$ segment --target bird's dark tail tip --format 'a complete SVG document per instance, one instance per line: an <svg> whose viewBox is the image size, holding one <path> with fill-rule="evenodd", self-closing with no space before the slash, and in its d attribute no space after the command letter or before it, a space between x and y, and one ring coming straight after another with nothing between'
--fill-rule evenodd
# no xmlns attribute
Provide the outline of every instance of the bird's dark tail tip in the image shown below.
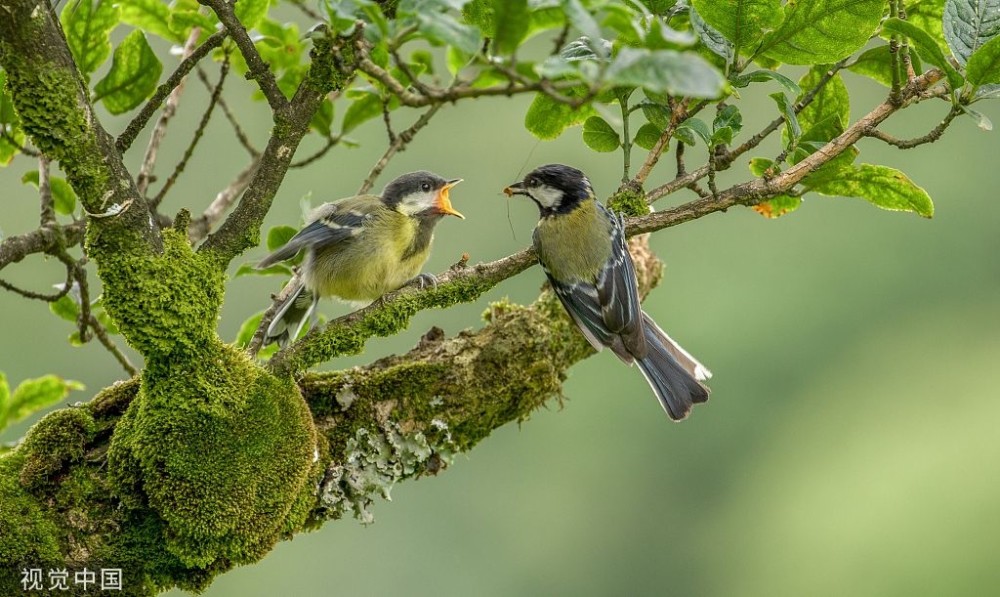
<svg viewBox="0 0 1000 597"><path fill-rule="evenodd" d="M648 349L647 355L636 362L669 417L675 421L683 420L688 415L694 404L706 402L709 397L710 389L699 381L710 377L711 373L668 336L644 313L644 334Z"/></svg>
<svg viewBox="0 0 1000 597"><path fill-rule="evenodd" d="M282 349L297 337L313 307L312 294L300 282L298 288L294 290L280 307L265 333L264 346L276 342Z"/></svg>

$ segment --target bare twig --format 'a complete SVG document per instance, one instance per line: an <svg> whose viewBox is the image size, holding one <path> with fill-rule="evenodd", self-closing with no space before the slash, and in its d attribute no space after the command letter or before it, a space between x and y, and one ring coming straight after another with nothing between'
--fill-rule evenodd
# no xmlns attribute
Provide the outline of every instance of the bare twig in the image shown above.
<svg viewBox="0 0 1000 597"><path fill-rule="evenodd" d="M422 114L418 120L410 127L395 137L381 157L372 168L358 191L359 195L369 192L375 181L396 153L405 150L406 146L421 129L425 127L442 106L442 104L436 104Z"/></svg>
<svg viewBox="0 0 1000 597"><path fill-rule="evenodd" d="M167 125L175 113L183 94L186 78L185 74L178 82L169 95L165 103L164 108L153 130L138 174L136 178L136 185L140 195L145 196L154 169L159 147L166 133ZM182 65L192 54L201 32L200 27L194 27L191 32L183 48Z"/></svg>
<svg viewBox="0 0 1000 597"><path fill-rule="evenodd" d="M888 144L901 149L910 149L924 144L936 142L941 137L950 124L961 112L961 108L953 106L942 121L926 134L912 139L899 139L889 134L876 129L866 131L866 135L880 140Z"/></svg>
<svg viewBox="0 0 1000 597"><path fill-rule="evenodd" d="M341 141L342 137L339 135L325 135L326 142L319 150L307 157L291 163L289 167L292 168L302 168L307 166L320 159Z"/></svg>
<svg viewBox="0 0 1000 597"><path fill-rule="evenodd" d="M7 127L0 126L0 136L9 143L17 148L19 152L30 157L38 157L41 155L38 151L19 143L16 139L6 128Z"/></svg>
<svg viewBox="0 0 1000 597"><path fill-rule="evenodd" d="M291 4L293 5L307 17L320 21L325 21L328 19L305 4L305 0L290 0Z"/></svg>
<svg viewBox="0 0 1000 597"><path fill-rule="evenodd" d="M259 164L259 157L254 157L249 165L240 172L237 176L226 188L219 192L214 200L205 210L201 216L191 221L188 230L188 236L192 243L198 242L205 238L235 201L247 188Z"/></svg>
<svg viewBox="0 0 1000 597"><path fill-rule="evenodd" d="M139 133L146 125L155 112L164 101L183 80L193 67L211 51L220 45L228 34L224 30L215 33L211 36L180 63L177 68L164 83L160 85L138 114L131 121L115 143L120 153L124 153L132 145Z"/></svg>
<svg viewBox="0 0 1000 597"><path fill-rule="evenodd" d="M120 350L116 344L110 337L107 330L96 317L90 315L88 323L89 327L93 330L94 334L98 340L112 355L130 377L136 376L139 372L127 356Z"/></svg>
<svg viewBox="0 0 1000 597"><path fill-rule="evenodd" d="M40 202L40 226L47 227L56 225L56 218L54 208L54 200L52 194L50 179L50 161L45 155L40 155L38 159L39 165L39 186L38 186Z"/></svg>
<svg viewBox="0 0 1000 597"><path fill-rule="evenodd" d="M233 5L225 0L204 0L206 4L215 12L242 54L249 70L246 77L256 81L272 110L275 114L283 112L288 108L289 102L279 88L273 72L261 57L243 24L239 21L234 12Z"/></svg>
<svg viewBox="0 0 1000 597"><path fill-rule="evenodd" d="M218 104L232 127L240 143L249 154L253 157L259 157L260 151L253 143L242 127L235 115L232 111L224 97L220 95L218 99ZM197 69L198 77L209 92L213 92L214 88L214 84L210 81L207 74L203 68L199 65Z"/></svg>
<svg viewBox="0 0 1000 597"><path fill-rule="evenodd" d="M41 227L30 232L5 238L0 244L0 269L20 261L29 255L49 252L62 243L67 249L82 243L86 225L85 221L81 220L64 226L54 227Z"/></svg>
<svg viewBox="0 0 1000 597"><path fill-rule="evenodd" d="M213 91L208 104L196 130L181 159L156 196L149 202L154 208L158 207L178 177L182 173L191 157L193 152L203 135L213 112L221 95L222 88L229 71L228 53L220 66L220 73L219 80Z"/></svg>

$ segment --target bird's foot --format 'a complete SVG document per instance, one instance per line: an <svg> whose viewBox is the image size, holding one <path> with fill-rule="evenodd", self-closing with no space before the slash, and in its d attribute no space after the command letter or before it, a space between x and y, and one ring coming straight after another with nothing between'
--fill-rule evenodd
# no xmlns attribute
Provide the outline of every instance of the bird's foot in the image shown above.
<svg viewBox="0 0 1000 597"><path fill-rule="evenodd" d="M439 281L435 275L428 273L422 273L410 281L410 284L415 285L422 290L429 286L432 288L436 289Z"/></svg>

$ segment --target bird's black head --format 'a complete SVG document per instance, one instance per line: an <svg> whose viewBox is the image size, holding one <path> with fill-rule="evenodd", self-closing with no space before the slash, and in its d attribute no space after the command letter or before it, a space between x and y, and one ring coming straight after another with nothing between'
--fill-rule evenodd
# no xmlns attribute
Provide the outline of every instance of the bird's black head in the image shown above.
<svg viewBox="0 0 1000 597"><path fill-rule="evenodd" d="M380 197L384 204L399 212L412 217L430 217L437 218L444 215L453 215L465 219L462 215L452 207L449 197L449 190L463 179L447 180L433 173L426 171L418 171L402 175L386 185Z"/></svg>
<svg viewBox="0 0 1000 597"><path fill-rule="evenodd" d="M566 213L570 212L583 202L594 199L594 194L590 181L580 170L561 164L549 164L537 168L524 177L522 181L510 185L503 190L508 196L519 195L527 196L537 204L542 217Z"/></svg>

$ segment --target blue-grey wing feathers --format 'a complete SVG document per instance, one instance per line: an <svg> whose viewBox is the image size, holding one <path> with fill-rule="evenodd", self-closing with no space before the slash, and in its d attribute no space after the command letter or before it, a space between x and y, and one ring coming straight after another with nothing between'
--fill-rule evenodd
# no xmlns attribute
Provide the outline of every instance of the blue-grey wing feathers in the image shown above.
<svg viewBox="0 0 1000 597"><path fill-rule="evenodd" d="M280 348L283 348L296 338L307 320L312 314L316 306L316 300L312 293L306 288L302 282L293 278L296 287L279 307L265 334L264 341L265 346L273 342L277 342Z"/></svg>

